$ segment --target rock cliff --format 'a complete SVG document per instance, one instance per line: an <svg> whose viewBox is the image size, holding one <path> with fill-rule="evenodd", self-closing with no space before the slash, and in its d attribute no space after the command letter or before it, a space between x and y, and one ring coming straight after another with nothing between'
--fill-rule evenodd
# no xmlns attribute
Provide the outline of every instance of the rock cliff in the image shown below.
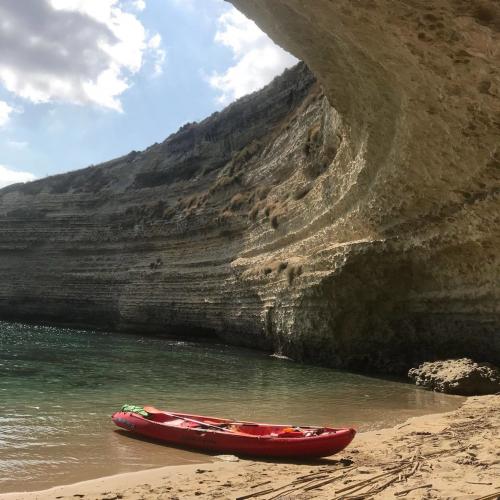
<svg viewBox="0 0 500 500"><path fill-rule="evenodd" d="M441 1L329 0L235 0L231 1L278 42L306 62L316 77L301 63L265 88L198 124L188 124L163 143L95 167L0 190L0 316L153 332L212 333L234 343L270 349L294 358L347 368L402 372L421 360L468 356L480 361L500 362L500 238L499 234L500 152L500 16L498 2Z"/></svg>

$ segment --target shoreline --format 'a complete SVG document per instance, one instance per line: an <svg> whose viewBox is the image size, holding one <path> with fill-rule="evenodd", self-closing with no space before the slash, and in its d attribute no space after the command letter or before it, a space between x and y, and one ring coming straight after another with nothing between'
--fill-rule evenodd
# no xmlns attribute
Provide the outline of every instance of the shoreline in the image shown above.
<svg viewBox="0 0 500 500"><path fill-rule="evenodd" d="M194 498L233 499L269 490L267 494L262 493L258 498L266 500L291 490L295 498L346 498L355 494L357 498L364 498L367 489L373 488L369 498L449 498L478 499L488 495L493 499L500 495L500 459L498 454L500 429L500 395L467 398L460 408L451 412L413 417L391 428L360 433L346 450L332 457L309 463L273 463L242 459L237 462L218 461L191 465L169 466L122 474L56 487L41 491L0 494L0 500L65 500L71 498L110 500L124 498L133 500L146 499L177 499Z"/></svg>

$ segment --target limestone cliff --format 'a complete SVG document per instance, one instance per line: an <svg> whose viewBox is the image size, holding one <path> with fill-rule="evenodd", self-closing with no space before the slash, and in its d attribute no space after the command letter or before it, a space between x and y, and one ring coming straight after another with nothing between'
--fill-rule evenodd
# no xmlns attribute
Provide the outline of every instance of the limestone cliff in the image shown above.
<svg viewBox="0 0 500 500"><path fill-rule="evenodd" d="M212 332L234 343L273 349L293 357L343 367L401 372L416 362L438 357L468 356L480 361L500 362L499 266L500 118L500 17L498 3L452 0L392 2L385 0L272 0L232 0L235 5L252 18L276 41L308 63L318 83L302 63L262 91L243 99L201 123L187 125L163 143L93 168L0 190L0 317L25 318L156 332Z"/></svg>
<svg viewBox="0 0 500 500"><path fill-rule="evenodd" d="M337 114L338 153L312 195L317 201L309 228L315 227L300 243L315 274L324 273L318 284L305 289L294 312L274 321L276 335L310 357L323 355L337 364L384 366L389 358L393 367L412 359L451 357L463 354L499 363L500 357L500 200L500 5L498 1L460 0L413 0L402 2L382 0L275 0L232 0L233 4L258 23L274 40L308 63Z"/></svg>

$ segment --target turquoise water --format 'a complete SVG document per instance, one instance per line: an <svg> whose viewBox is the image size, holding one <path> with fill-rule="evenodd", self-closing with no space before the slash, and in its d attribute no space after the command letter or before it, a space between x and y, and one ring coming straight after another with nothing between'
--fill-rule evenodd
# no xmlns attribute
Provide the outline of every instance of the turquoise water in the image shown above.
<svg viewBox="0 0 500 500"><path fill-rule="evenodd" d="M132 439L115 432L109 416L124 403L151 404L160 408L248 420L296 424L351 426L366 430L392 425L408 417L426 413L448 411L459 406L463 399L419 390L408 384L298 364L273 358L265 354L218 344L188 342L162 338L4 323L0 322L0 492L34 490L101 476L164 465L207 461L204 455Z"/></svg>

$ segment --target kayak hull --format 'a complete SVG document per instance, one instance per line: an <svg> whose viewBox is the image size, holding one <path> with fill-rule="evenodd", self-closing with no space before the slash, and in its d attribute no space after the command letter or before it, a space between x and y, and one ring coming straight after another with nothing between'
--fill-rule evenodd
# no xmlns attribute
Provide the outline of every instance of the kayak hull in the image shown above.
<svg viewBox="0 0 500 500"><path fill-rule="evenodd" d="M149 418L133 413L120 411L113 414L112 419L116 425L135 434L158 440L171 445L196 449L212 453L281 458L319 458L337 453L349 445L355 435L355 430L347 428L342 429L310 427L301 427L299 432L287 426L278 426L245 422L234 425L233 421L209 417L177 413L175 414L164 412L162 418L160 413Z"/></svg>

